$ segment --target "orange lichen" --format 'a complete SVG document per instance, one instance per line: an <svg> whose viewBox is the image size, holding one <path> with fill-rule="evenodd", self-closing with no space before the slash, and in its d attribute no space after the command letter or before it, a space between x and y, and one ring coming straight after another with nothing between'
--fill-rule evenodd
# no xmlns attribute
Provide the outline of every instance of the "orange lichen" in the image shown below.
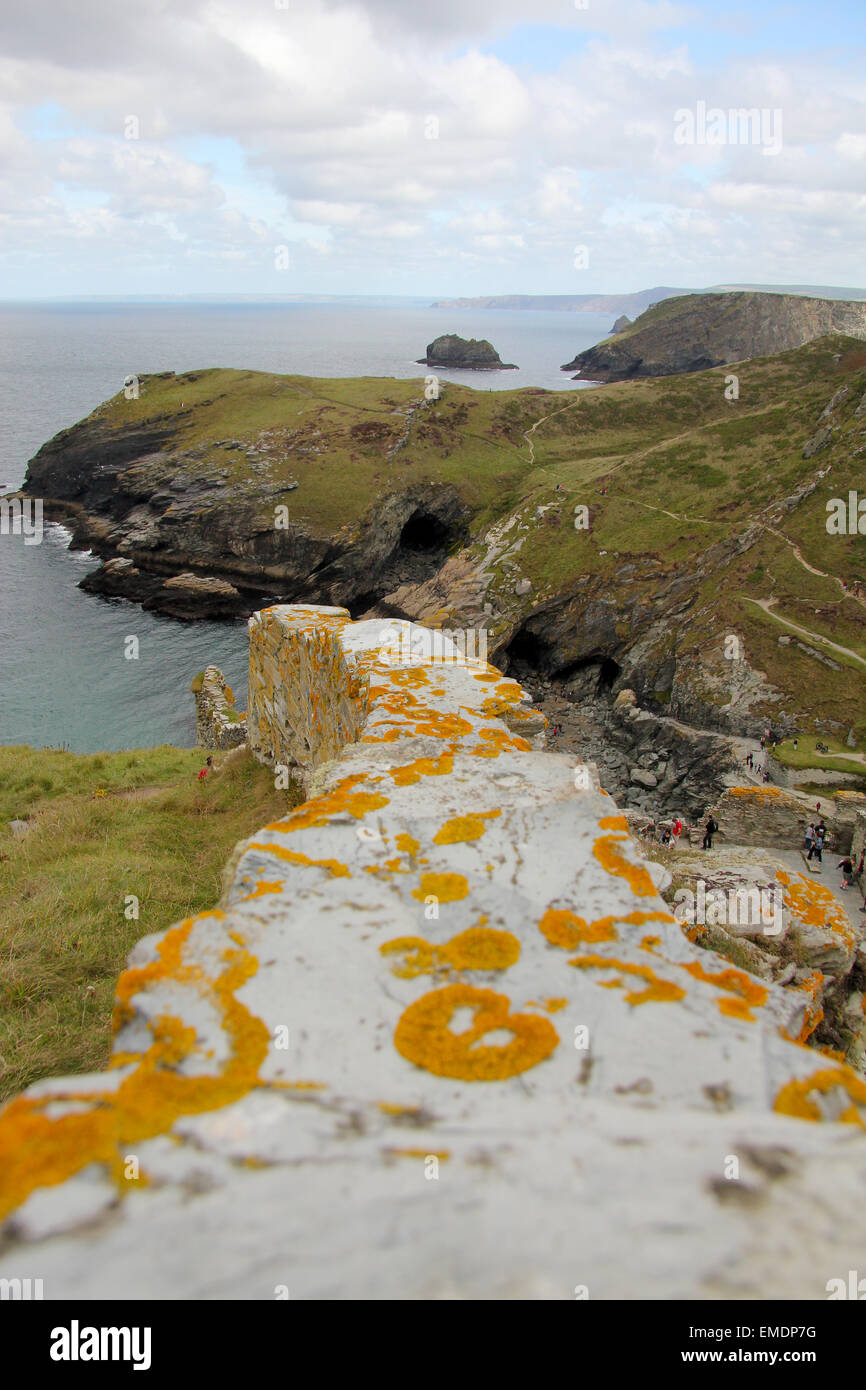
<svg viewBox="0 0 866 1390"><path fill-rule="evenodd" d="M768 990L764 986L757 983L745 972L732 967L716 972L707 972L699 961L679 965L680 967L693 976L715 987L740 996L749 1005L763 1005L768 997Z"/></svg>
<svg viewBox="0 0 866 1390"><path fill-rule="evenodd" d="M352 787L364 779L362 774L345 778L331 793L306 802L284 819L268 825L266 829L288 833L323 824L333 815L347 813L361 820L369 811L379 809L389 804L389 798L378 793L350 791Z"/></svg>
<svg viewBox="0 0 866 1390"><path fill-rule="evenodd" d="M551 944L568 949L576 949L583 943L595 943L619 939L613 923L618 922L631 925L640 925L649 920L668 920L669 914L637 910L627 914L618 914L601 918L588 923L582 918L566 909L547 909L539 923L539 929ZM643 938L657 942L660 938Z"/></svg>
<svg viewBox="0 0 866 1390"><path fill-rule="evenodd" d="M381 945L379 949L384 956L402 952L404 958L400 964L392 966L393 973L402 978L411 978L424 974L468 970L505 970L516 962L520 954L519 940L510 933L478 926L463 931L442 945L435 945L420 937L403 937L393 939Z"/></svg>
<svg viewBox="0 0 866 1390"><path fill-rule="evenodd" d="M583 942L595 943L616 940L617 936L612 917L603 918L589 923L569 910L548 908L538 924L541 932L551 944L568 949L575 949Z"/></svg>
<svg viewBox="0 0 866 1390"><path fill-rule="evenodd" d="M327 869L332 877L350 876L350 871L347 865L334 859L312 859L303 853L286 849L282 846L275 844L267 844L263 842L251 841L247 846L247 850L258 850L264 853L270 854L288 862L304 867L319 867Z"/></svg>
<svg viewBox="0 0 866 1390"><path fill-rule="evenodd" d="M417 856L420 846L419 842L407 833L401 832L395 838L395 843L397 847L401 852L413 857Z"/></svg>
<svg viewBox="0 0 866 1390"><path fill-rule="evenodd" d="M465 876L458 873L443 873L429 872L421 875L421 883L418 889L413 890L412 896L422 901L429 896L435 897L441 902L458 901L468 896L469 886Z"/></svg>
<svg viewBox="0 0 866 1390"><path fill-rule="evenodd" d="M274 893L282 893L284 886L284 880L278 880L276 881L260 881L254 890L244 896L241 900L248 901L263 896Z"/></svg>
<svg viewBox="0 0 866 1390"><path fill-rule="evenodd" d="M453 844L478 839L484 834L487 828L485 820L501 816L501 809L492 811L454 817L444 822L440 829L433 837L433 844Z"/></svg>
<svg viewBox="0 0 866 1390"><path fill-rule="evenodd" d="M864 1125L858 1107L866 1105L866 1083L849 1068L841 1067L822 1069L803 1079L792 1080L782 1086L775 1099L774 1110L780 1113L812 1121L821 1121L823 1117L818 1103L811 1098L813 1094L829 1094L839 1087L853 1103L839 1116L840 1122Z"/></svg>
<svg viewBox="0 0 866 1390"><path fill-rule="evenodd" d="M717 1007L723 1015L735 1017L745 1021L755 1021L755 1017L746 1001L741 998L723 998L717 1001Z"/></svg>
<svg viewBox="0 0 866 1390"><path fill-rule="evenodd" d="M536 1065L552 1053L560 1040L550 1021L533 1015L509 1013L510 1001L506 996L459 983L429 992L407 1008L398 1022L394 1038L396 1049L410 1062L437 1075L468 1081L504 1080ZM464 1006L474 1012L474 1023L462 1033L454 1034L448 1027L454 1012ZM486 1033L503 1029L514 1035L508 1044L497 1046L484 1045L481 1041Z"/></svg>
<svg viewBox="0 0 866 1390"><path fill-rule="evenodd" d="M786 1040L804 1044L823 1020L824 1012L822 1003L823 995L824 975L818 970L814 970L800 982L789 987L805 992L809 997L805 1005L802 1023L796 1038L792 1037L784 1027L781 1031Z"/></svg>
<svg viewBox="0 0 866 1390"><path fill-rule="evenodd" d="M187 920L167 933L157 945L157 960L121 974L117 989L118 1008L126 1015L134 995L167 979L209 994L221 1017L222 1029L230 1044L230 1054L217 1075L182 1075L176 1068L195 1046L195 1029L163 1015L150 1025L153 1042L143 1054L137 1054L135 1070L118 1081L115 1091L46 1093L33 1100L23 1095L10 1102L0 1115L0 1219L17 1206L37 1187L58 1185L91 1162L107 1164L118 1181L123 1177L123 1155L129 1145L166 1132L180 1115L206 1112L235 1102L255 1086L269 1047L268 1029L234 996L258 968L256 958L244 950L228 950L220 975L209 979L200 966L184 964L183 949L196 922L225 916L215 910ZM51 1118L44 1111L57 1102L86 1103L89 1109Z"/></svg>
<svg viewBox="0 0 866 1390"><path fill-rule="evenodd" d="M628 991L624 997L631 1006L648 1002L673 1002L685 997L685 991L671 982L660 979L650 967L637 965L597 955L587 955L573 958L567 963L579 968L591 968L622 971L626 975L636 976L647 982L647 989L640 991ZM618 980L613 984L618 987L623 982Z"/></svg>
<svg viewBox="0 0 866 1390"><path fill-rule="evenodd" d="M425 757L419 758L404 766L392 769L389 774L396 786L403 786L412 785L420 780L421 776L435 776L451 774L453 767L454 756L452 752L444 752L436 758Z"/></svg>
<svg viewBox="0 0 866 1390"><path fill-rule="evenodd" d="M633 892L639 896L654 896L657 891L647 870L625 858L620 851L620 846L628 840L628 835L605 835L595 842L593 849L593 855L610 874L626 879ZM604 829L605 821L624 819L619 817L607 817L599 823Z"/></svg>

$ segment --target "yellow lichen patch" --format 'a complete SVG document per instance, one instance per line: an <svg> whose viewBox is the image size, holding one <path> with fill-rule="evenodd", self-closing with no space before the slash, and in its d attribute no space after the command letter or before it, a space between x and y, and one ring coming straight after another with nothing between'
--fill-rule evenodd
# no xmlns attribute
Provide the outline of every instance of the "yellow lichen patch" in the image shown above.
<svg viewBox="0 0 866 1390"><path fill-rule="evenodd" d="M567 963L578 968L591 968L620 971L624 974L638 977L646 982L647 988L641 991L628 991L624 997L631 1006L648 1002L672 1002L685 998L685 991L674 983L660 979L650 967L637 965L597 955L587 955L573 958ZM616 981L616 986L620 985L622 981Z"/></svg>
<svg viewBox="0 0 866 1390"><path fill-rule="evenodd" d="M670 914L637 910L627 914L614 915L587 922L579 916L566 909L548 909L539 923L539 929L551 944L568 949L576 949L583 943L595 943L619 939L613 923L617 922L632 925L640 925L649 920L667 920ZM658 941L659 937L643 939Z"/></svg>
<svg viewBox="0 0 866 1390"><path fill-rule="evenodd" d="M655 953L657 948L661 943L661 938L653 935L647 935L641 938L640 944L641 948L651 953Z"/></svg>
<svg viewBox="0 0 866 1390"><path fill-rule="evenodd" d="M576 949L584 942L593 943L616 940L617 936L612 917L605 918L589 923L569 910L548 908L538 924L541 932L551 944L568 949Z"/></svg>
<svg viewBox="0 0 866 1390"><path fill-rule="evenodd" d="M620 846L627 841L628 836L605 835L596 841L593 848L593 855L610 874L626 879L633 892L639 896L655 896L656 890L647 870L625 858L620 851ZM622 818L607 817L605 820L618 820ZM600 824L604 829L604 820Z"/></svg>
<svg viewBox="0 0 866 1390"><path fill-rule="evenodd" d="M817 1102L812 1099L813 1094L828 1094L839 1088L854 1102L840 1115L840 1122L864 1125L857 1106L866 1106L866 1083L849 1068L840 1066L817 1071L805 1079L790 1081L782 1086L774 1101L774 1110L780 1113L812 1121L822 1121L822 1114Z"/></svg>
<svg viewBox="0 0 866 1390"><path fill-rule="evenodd" d="M566 1007L569 1002L567 998L562 997L554 997L546 999L541 1002L541 1006L552 1013L557 1012Z"/></svg>
<svg viewBox="0 0 866 1390"><path fill-rule="evenodd" d="M479 672L474 674L474 679L475 679L481 682L498 682L500 678L499 673L489 672Z"/></svg>
<svg viewBox="0 0 866 1390"><path fill-rule="evenodd" d="M415 666L389 671L389 683L398 687L420 686L429 684L429 675L427 669L423 666Z"/></svg>
<svg viewBox="0 0 866 1390"><path fill-rule="evenodd" d="M724 1015L734 1017L746 1021L755 1021L755 1017L745 999L739 998L723 998L717 1001L719 1012Z"/></svg>
<svg viewBox="0 0 866 1390"><path fill-rule="evenodd" d="M357 776L345 779L331 793L306 802L284 820L268 825L268 829L288 833L314 826L322 825L333 815L347 813L360 820L370 811L379 809L389 804L389 798L378 793L351 791L351 787L364 778Z"/></svg>
<svg viewBox="0 0 866 1390"><path fill-rule="evenodd" d="M419 842L406 832L400 832L395 838L395 843L398 849L403 853L412 857L416 856L420 847Z"/></svg>
<svg viewBox="0 0 866 1390"><path fill-rule="evenodd" d="M787 906L805 923L811 926L829 928L841 937L849 948L854 948L855 934L845 910L829 888L807 879L800 874L795 878L780 869L776 874L777 880L784 886Z"/></svg>
<svg viewBox="0 0 866 1390"><path fill-rule="evenodd" d="M122 974L117 986L118 1009L127 1013L132 996L162 981L194 986L213 1000L231 1050L218 1075L183 1076L176 1068L194 1046L196 1030L164 1015L151 1025L152 1043L137 1059L135 1069L119 1081L114 1091L44 1094L35 1099L20 1095L0 1113L0 1219L20 1204L37 1188L59 1184L91 1162L107 1164L118 1181L122 1183L123 1155L129 1145L166 1132L179 1116L217 1109L238 1100L257 1084L259 1070L268 1052L269 1038L265 1024L236 999L236 993L256 971L257 959L244 950L231 950L218 977L209 979L200 967L183 964L183 950L195 922L225 915L211 911L189 919L167 933L157 945L157 960ZM89 1109L51 1119L44 1112L57 1100L86 1103Z"/></svg>
<svg viewBox="0 0 866 1390"><path fill-rule="evenodd" d="M441 902L458 901L468 896L469 886L465 875L457 873L445 873L429 872L421 875L421 884L419 888L413 891L412 896L421 901L430 896L434 896Z"/></svg>
<svg viewBox="0 0 866 1390"><path fill-rule="evenodd" d="M754 980L746 973L733 967L727 968L717 972L706 971L700 963L696 961L680 965L682 969L696 978L715 987L740 996L747 1004L760 1006L764 1004L768 997L768 990Z"/></svg>
<svg viewBox="0 0 866 1390"><path fill-rule="evenodd" d="M815 970L799 983L789 987L805 992L809 997L805 1006L802 1024L795 1039L785 1029L780 1030L787 1040L804 1044L825 1017L822 1003L824 979L822 972Z"/></svg>
<svg viewBox="0 0 866 1390"><path fill-rule="evenodd" d="M531 1068L551 1054L559 1042L558 1035L549 1020L526 1014L511 1014L508 996L462 984L432 990L407 1008L398 1023L394 1040L398 1051L410 1062L437 1075L468 1081L490 1081L507 1079ZM454 1012L464 1006L474 1012L474 1023L460 1035L451 1032L449 1024ZM514 1035L509 1043L499 1046L484 1045L482 1040L487 1033L503 1029Z"/></svg>
<svg viewBox="0 0 866 1390"><path fill-rule="evenodd" d="M475 925L441 945L434 945L423 938L415 937L397 938L382 944L379 949L383 955L402 953L403 961L392 966L393 973L402 978L412 978L423 974L467 970L505 970L516 962L520 954L520 942L510 933Z"/></svg>
<svg viewBox="0 0 866 1390"><path fill-rule="evenodd" d="M424 776L437 776L450 774L453 770L454 753L450 752L444 752L436 758L423 757L403 766L390 770L389 774L396 786L406 786L415 784Z"/></svg>
<svg viewBox="0 0 866 1390"><path fill-rule="evenodd" d="M256 850L273 855L285 861L304 867L320 867L328 870L332 877L350 876L350 871L347 865L333 859L312 859L303 853L286 849L282 846L253 841L246 846L250 850Z"/></svg>
<svg viewBox="0 0 866 1390"><path fill-rule="evenodd" d="M482 728L479 732L479 737L500 749L514 748L522 751L531 750L531 744L525 739L519 736L510 736L506 731L498 729Z"/></svg>
<svg viewBox="0 0 866 1390"><path fill-rule="evenodd" d="M604 830L615 831L624 834L628 834L628 825L626 817L622 815L614 815L601 818L599 822L599 827Z"/></svg>
<svg viewBox="0 0 866 1390"><path fill-rule="evenodd" d="M388 1115L397 1116L414 1116L420 1113L419 1107L415 1106L408 1106L400 1104L394 1104L383 1102L379 1102L378 1107L380 1111Z"/></svg>
<svg viewBox="0 0 866 1390"><path fill-rule="evenodd" d="M247 901L274 893L282 893L284 886L284 880L278 880L276 881L260 881L253 891L245 895L241 900Z"/></svg>
<svg viewBox="0 0 866 1390"><path fill-rule="evenodd" d="M501 816L501 811L497 810L452 818L445 822L433 838L433 844L450 844L474 840L480 838L486 830L485 820Z"/></svg>

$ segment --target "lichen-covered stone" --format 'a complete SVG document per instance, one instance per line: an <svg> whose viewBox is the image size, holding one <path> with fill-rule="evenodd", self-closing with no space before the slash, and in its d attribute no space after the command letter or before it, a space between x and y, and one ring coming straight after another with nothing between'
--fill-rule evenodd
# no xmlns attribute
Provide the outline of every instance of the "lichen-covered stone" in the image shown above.
<svg viewBox="0 0 866 1390"><path fill-rule="evenodd" d="M565 756L536 750L520 733L523 690L482 661L403 660L381 623L352 624L345 611L282 607L258 614L251 633L250 742L262 760L303 766L311 799L253 835L240 853L219 906L140 942L118 983L113 1064L106 1074L40 1082L0 1112L0 1278L39 1270L47 1297L275 1298L573 1298L579 1286L592 1297L825 1297L825 1281L858 1262L865 1234L866 1081L836 1060L795 1044L813 996L758 980L690 942L659 895L614 803ZM784 1182L760 1156L785 1149Z"/></svg>

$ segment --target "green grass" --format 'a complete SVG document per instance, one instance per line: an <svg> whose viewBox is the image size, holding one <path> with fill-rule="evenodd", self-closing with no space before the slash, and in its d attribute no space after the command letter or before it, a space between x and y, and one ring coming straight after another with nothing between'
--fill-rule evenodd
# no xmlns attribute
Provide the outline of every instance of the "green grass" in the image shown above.
<svg viewBox="0 0 866 1390"><path fill-rule="evenodd" d="M221 771L200 783L196 777L206 754L169 747L85 756L20 747L0 747L0 893L4 907L0 927L0 1101L42 1077L102 1069L108 1060L114 984L135 941L215 903L220 895L220 873L234 845L301 798L297 793L275 792L272 773L255 762L245 750L214 757ZM14 837L7 822L32 819L33 827L21 840ZM132 896L138 899L138 919L126 917Z"/></svg>

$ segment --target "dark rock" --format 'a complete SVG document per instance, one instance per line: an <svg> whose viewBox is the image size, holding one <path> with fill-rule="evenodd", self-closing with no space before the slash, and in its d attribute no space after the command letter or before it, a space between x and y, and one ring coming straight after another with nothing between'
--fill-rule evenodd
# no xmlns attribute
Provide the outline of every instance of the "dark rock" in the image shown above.
<svg viewBox="0 0 866 1390"><path fill-rule="evenodd" d="M440 336L427 346L425 359L419 359L419 363L428 366L455 369L488 370L517 370L515 364L503 364L498 353L487 340L464 339L454 334Z"/></svg>

